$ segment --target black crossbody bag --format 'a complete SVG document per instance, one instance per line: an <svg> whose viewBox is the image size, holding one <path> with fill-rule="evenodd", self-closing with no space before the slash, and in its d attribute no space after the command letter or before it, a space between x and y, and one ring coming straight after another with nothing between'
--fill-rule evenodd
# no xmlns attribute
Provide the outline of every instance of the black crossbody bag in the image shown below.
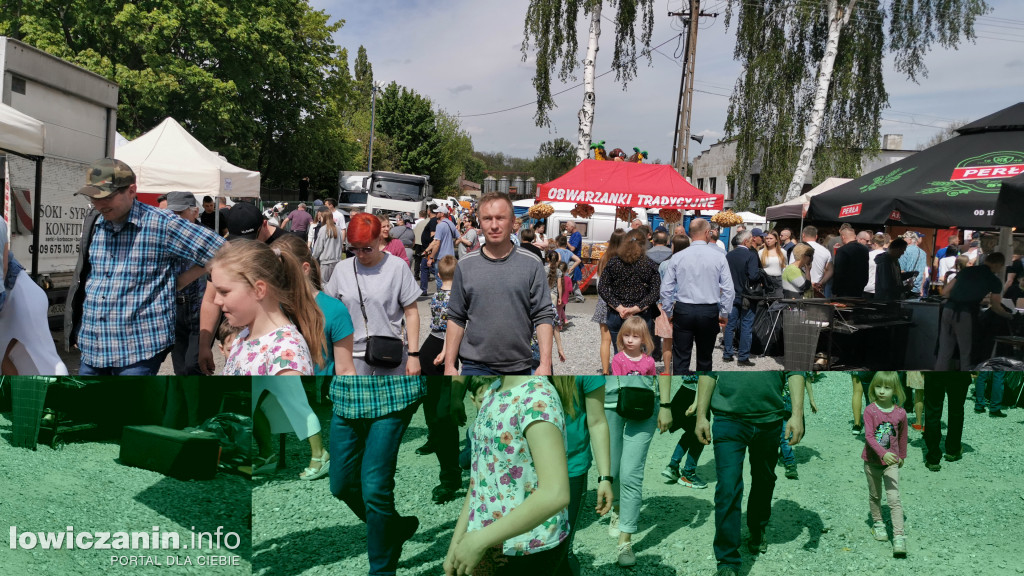
<svg viewBox="0 0 1024 576"><path fill-rule="evenodd" d="M654 406L655 394L652 389L635 387L622 387L620 383L618 389L618 393L615 411L625 419L643 421L649 419L654 413ZM617 376L617 383L620 382Z"/></svg>
<svg viewBox="0 0 1024 576"><path fill-rule="evenodd" d="M360 285L358 279L357 262L353 258L353 269L359 297L360 307L367 334L367 339L364 360L369 365L382 368L395 368L401 365L403 357L404 345L402 339L389 336L382 336L370 335L367 317Z"/></svg>

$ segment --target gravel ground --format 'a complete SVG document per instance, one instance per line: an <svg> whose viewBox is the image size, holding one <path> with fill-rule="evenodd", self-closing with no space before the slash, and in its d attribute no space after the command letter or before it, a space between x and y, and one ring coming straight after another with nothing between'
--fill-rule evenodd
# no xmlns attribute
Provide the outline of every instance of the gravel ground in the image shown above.
<svg viewBox="0 0 1024 576"><path fill-rule="evenodd" d="M999 420L973 414L968 400L964 460L944 464L941 473L928 472L923 465L923 442L919 432L912 432L909 457L902 471L901 494L906 516L909 560L892 560L889 544L874 541L869 533L867 490L860 457L863 439L850 434L850 376L839 372L825 374L815 387L819 414L807 414L807 437L795 450L800 468L800 480L785 480L780 467L768 533L769 553L756 559L746 554L741 574L754 576L847 574L927 576L979 574L1000 576L1024 573L1020 558L1020 542L1024 541L1024 525L1020 522L1024 490L1017 482L1024 472L1020 440L1024 413L1011 409L1009 418ZM326 479L310 483L295 478L308 459L308 445L291 438L289 445L290 468L268 478L254 481L253 572L264 575L366 574L365 528L345 505L331 497ZM644 487L645 504L634 540L638 561L634 574L677 575L713 574L714 496L715 467L712 449L704 451L698 472L711 485L704 491L666 483L660 475L679 436L658 435L651 444ZM400 448L396 493L398 512L418 516L422 527L404 547L399 574L439 575L461 504L461 499L438 507L429 501L429 492L437 480L437 458L413 453L427 435L421 412L417 412ZM615 542L593 512L594 492L590 490L575 545L586 574L609 575L624 573L615 563ZM331 412L328 405L316 407L326 427ZM590 488L596 484L596 469L591 468Z"/></svg>
<svg viewBox="0 0 1024 576"><path fill-rule="evenodd" d="M86 575L103 573L238 575L251 574L252 543L248 517L251 504L251 483L247 478L220 473L211 481L179 481L154 472L118 464L119 446L117 439L95 441L73 440L57 450L41 444L36 451L11 447L12 414L0 412L0 528L4 533L0 554L0 572L9 575L39 574ZM18 532L64 532L73 525L75 532L151 532L157 526L162 533L175 532L187 550L75 550L10 549L9 529L16 525ZM238 535L237 549L211 550L205 539L201 551L192 549L192 532L213 532L219 527ZM122 566L111 563L111 556L145 556L162 565ZM209 566L210 556L228 556L229 565Z"/></svg>
<svg viewBox="0 0 1024 576"><path fill-rule="evenodd" d="M599 346L600 342L600 331L598 325L591 321L597 296L593 294L588 294L586 303L568 303L566 313L571 324L562 332L563 346L568 359L563 363L558 361L557 350L553 347L552 355L555 374L591 374L598 373L600 366ZM775 370L782 369L782 357L763 356L751 356L755 366L745 368L737 366L735 362L725 363L721 361L722 349L719 343L714 354L714 370ZM80 354L76 349L69 353L63 352L63 333L55 330L53 337L63 360L72 374L77 374L80 364ZM420 298L418 305L421 321L421 344L429 334L429 298ZM169 356L162 365L159 375L174 375L172 363ZM217 374L223 369L224 358L215 347L214 356L217 363ZM432 281L427 289L431 295L435 292L435 285ZM658 358L659 369L664 367Z"/></svg>

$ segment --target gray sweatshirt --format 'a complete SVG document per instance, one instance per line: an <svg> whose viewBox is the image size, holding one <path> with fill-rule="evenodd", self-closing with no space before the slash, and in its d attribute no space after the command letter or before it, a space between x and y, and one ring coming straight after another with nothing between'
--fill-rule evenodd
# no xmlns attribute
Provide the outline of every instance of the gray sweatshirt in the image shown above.
<svg viewBox="0 0 1024 576"><path fill-rule="evenodd" d="M506 373L523 371L532 368L532 354L530 340L537 325L553 323L554 312L543 264L537 256L522 248L514 248L506 258L494 260L486 256L482 250L470 252L459 261L455 271L448 308L448 319L466 330L458 352L461 358L486 365L499 372Z"/></svg>
<svg viewBox="0 0 1024 576"><path fill-rule="evenodd" d="M340 237L340 232L338 237L331 238L326 230L321 229L314 242L312 248L312 255L323 265L334 264L340 261L343 251L342 241Z"/></svg>

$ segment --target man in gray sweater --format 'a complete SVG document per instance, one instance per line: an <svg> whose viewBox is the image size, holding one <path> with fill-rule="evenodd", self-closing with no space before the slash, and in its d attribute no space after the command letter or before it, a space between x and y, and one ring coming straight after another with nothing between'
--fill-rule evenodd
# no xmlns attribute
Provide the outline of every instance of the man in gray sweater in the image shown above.
<svg viewBox="0 0 1024 576"><path fill-rule="evenodd" d="M543 264L537 256L524 249L515 247L510 239L514 214L512 202L506 194L490 193L481 197L478 206L480 230L487 240L481 249L467 254L457 265L450 294L445 349L445 375L457 375L456 362L462 360L462 375L530 374L533 367L532 334L536 331L540 352L540 361L535 374L550 375L554 312Z"/></svg>
<svg viewBox="0 0 1024 576"><path fill-rule="evenodd" d="M719 372L700 376L698 382L696 436L705 444L711 443L713 431L717 481L715 496L716 533L713 546L718 566L717 576L736 576L741 565L740 546L741 503L743 492L743 463L746 452L750 452L751 486L747 509L747 524L750 531L748 550L754 555L768 551L765 533L771 514L771 505L776 477L774 472L784 420L786 436L790 446L796 445L803 437L804 373L762 372ZM792 403L791 414L786 408L783 395L788 382ZM715 415L713 428L708 419L708 407Z"/></svg>

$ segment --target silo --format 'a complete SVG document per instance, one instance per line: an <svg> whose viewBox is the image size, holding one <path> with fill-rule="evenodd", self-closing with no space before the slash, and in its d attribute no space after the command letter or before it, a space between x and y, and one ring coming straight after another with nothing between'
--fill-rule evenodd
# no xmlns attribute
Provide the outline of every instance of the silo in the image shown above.
<svg viewBox="0 0 1024 576"><path fill-rule="evenodd" d="M499 192L507 194L509 191L510 184L507 176L502 176L497 183Z"/></svg>
<svg viewBox="0 0 1024 576"><path fill-rule="evenodd" d="M529 197L536 197L536 179L532 176L525 181L525 188L524 193Z"/></svg>
<svg viewBox="0 0 1024 576"><path fill-rule="evenodd" d="M483 182L483 193L488 193L497 191L497 180L492 176L488 175Z"/></svg>
<svg viewBox="0 0 1024 576"><path fill-rule="evenodd" d="M512 186L515 186L515 195L525 195L526 193L524 186L524 181L522 176L516 176L512 182Z"/></svg>

